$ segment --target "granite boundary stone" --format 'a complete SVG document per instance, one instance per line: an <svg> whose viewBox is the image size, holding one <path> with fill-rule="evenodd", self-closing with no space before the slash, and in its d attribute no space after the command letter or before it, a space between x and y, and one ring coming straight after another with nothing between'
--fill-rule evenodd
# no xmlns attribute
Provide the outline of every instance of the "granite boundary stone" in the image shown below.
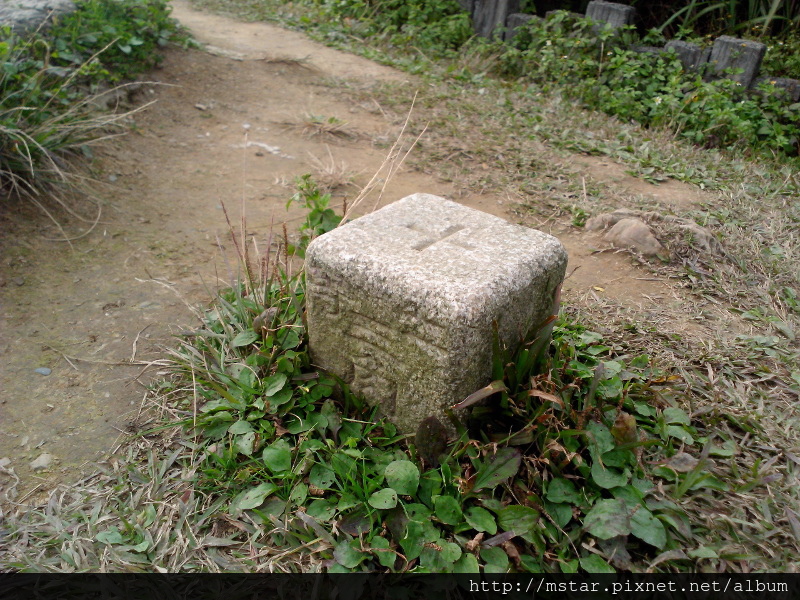
<svg viewBox="0 0 800 600"><path fill-rule="evenodd" d="M633 24L635 19L636 12L634 7L617 3L602 1L604 0L594 0L588 3L586 11L586 18L599 22L605 23L616 29Z"/></svg>
<svg viewBox="0 0 800 600"><path fill-rule="evenodd" d="M474 6L472 15L473 21L473 27L476 35L486 38L490 38L497 33L501 29L505 28L508 16L511 14L519 12L521 5L521 0L474 0Z"/></svg>
<svg viewBox="0 0 800 600"><path fill-rule="evenodd" d="M665 46L665 50L673 50L682 64L685 71L693 71L699 68L702 64L703 52L702 48L698 45L680 40L669 40Z"/></svg>
<svg viewBox="0 0 800 600"><path fill-rule="evenodd" d="M556 294L566 272L567 253L555 237L429 194L414 194L316 238L306 252L308 336L312 362L341 378L406 433L414 433L422 420L433 415L453 431L444 411L490 382L495 323L500 341L512 349L553 314Z"/></svg>
<svg viewBox="0 0 800 600"><path fill-rule="evenodd" d="M766 52L766 45L762 43L725 36L720 36L714 41L708 61L710 65L709 77L727 77L739 83L746 88L750 86L758 73L764 56ZM729 69L739 70L742 72L731 74L724 73Z"/></svg>
<svg viewBox="0 0 800 600"><path fill-rule="evenodd" d="M531 21L536 19L541 20L541 18L534 15L519 13L514 13L507 16L506 25L504 33L504 41L509 41L516 36L520 27L522 27Z"/></svg>

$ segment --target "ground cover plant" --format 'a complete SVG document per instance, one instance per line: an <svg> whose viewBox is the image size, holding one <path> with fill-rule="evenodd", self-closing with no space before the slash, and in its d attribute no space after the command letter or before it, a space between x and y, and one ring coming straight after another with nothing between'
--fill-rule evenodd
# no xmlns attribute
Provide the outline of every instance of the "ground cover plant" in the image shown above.
<svg viewBox="0 0 800 600"><path fill-rule="evenodd" d="M461 402L460 408L490 399L473 411L470 423L457 422L459 438L448 442L444 426L433 418L422 423L418 437L401 435L334 377L314 370L309 363L304 324L304 273L291 268L292 255L301 256L310 239L336 226L340 219L328 205L330 200L306 175L292 201L306 206L308 215L295 244L284 238L282 257L247 249L251 240L234 237L244 280L221 292L212 308L202 315L203 322L172 355L176 377L163 385L173 398L169 407L183 431L168 459L127 476L154 485L176 463L182 467L187 487L181 498L187 508L195 497L202 498L202 518L191 526L204 545L228 549L241 568L259 570L273 565L261 557L299 553L329 572L365 571L418 572L606 572L672 567L694 556L706 557L708 548L691 547L692 522L677 501L689 492L727 487L708 467L708 457L733 455L733 440L709 438L673 400L672 379L654 369L646 355L632 356L604 343L601 335L564 318L556 323L551 344L552 319L514 354L496 347L493 383ZM110 563L147 568L181 538L180 527L153 535L153 525L161 525L155 506L169 489L159 481L155 502L130 515L102 512L68 514L71 525L30 531L41 550L34 563L19 558L8 565L16 569L80 570ZM122 502L142 495L124 485L115 486ZM180 569L199 568L188 552ZM702 444L705 448L699 459L688 452Z"/></svg>
<svg viewBox="0 0 800 600"><path fill-rule="evenodd" d="M122 2L115 0L86 0L78 3L75 12L62 16L50 27L26 33L14 33L7 26L0 31L0 57L3 63L0 82L0 194L21 197L41 205L49 197L62 195L82 180L70 165L77 158L90 156L89 144L121 129L125 116L105 113L99 110L96 101L98 94L154 65L158 59L157 47L179 37L176 23L170 19L167 3L161 0Z"/></svg>
<svg viewBox="0 0 800 600"><path fill-rule="evenodd" d="M782 91L767 83L754 94L729 79L705 80L702 73L686 73L674 53L656 56L631 50L631 43L663 42L663 38L655 30L640 40L632 26L620 32L595 27L563 10L543 21L535 20L525 25L510 45L470 38L467 15L447 2L427 3L424 11L411 4L401 10L391 2L308 2L241 3L239 13L254 18L271 18L300 28L323 41L420 74L438 70L430 61L467 55L490 57L494 68L488 73L523 80L546 90L554 85L586 107L651 126L669 129L704 147L738 147L743 150L796 157L800 148L800 104L790 104ZM793 74L796 44L790 27L781 37L768 39L771 54L765 65L774 76ZM231 10L210 0L201 2L202 6Z"/></svg>
<svg viewBox="0 0 800 600"><path fill-rule="evenodd" d="M152 421L124 456L81 485L57 491L48 505L16 516L4 550L14 568L60 570L100 569L211 570L419 569L549 570L774 571L795 569L799 549L797 399L800 384L795 333L798 327L797 174L788 164L689 146L670 134L581 109L556 87L546 91L490 78L498 57L466 53L456 61L424 63L432 74L417 98L412 134L428 128L408 163L458 184L458 191L508 197L521 221L540 226L556 223L575 235L587 217L615 207L620 198L588 177L576 181L564 165L578 152L610 157L652 182L676 177L715 192L707 202L673 210L708 228L724 245L725 257L703 255L694 239L671 233L669 262L637 260L644 273L671 281L685 302L680 309L639 310L622 302L569 296L545 355L532 342L511 358L498 349L494 383L481 393L500 419L477 410L484 431L445 447L419 448L373 417L356 397L333 397L334 381L307 368L302 321L303 284L285 252L262 262L264 255L241 240L244 280L224 291L176 356L185 377L161 384L158 405L167 422L181 422L191 437L174 428L156 430ZM406 115L411 101L396 84L365 91L342 84L330 90L358 101L375 100L387 114ZM295 200L313 214L302 230L310 236L336 224L328 200L306 180ZM698 337L675 328L672 319L685 311L697 323L734 331L721 342L705 328ZM656 208L648 199L625 196L623 200L643 209ZM409 559L410 539L424 541L418 557ZM302 238L277 235L302 249Z"/></svg>

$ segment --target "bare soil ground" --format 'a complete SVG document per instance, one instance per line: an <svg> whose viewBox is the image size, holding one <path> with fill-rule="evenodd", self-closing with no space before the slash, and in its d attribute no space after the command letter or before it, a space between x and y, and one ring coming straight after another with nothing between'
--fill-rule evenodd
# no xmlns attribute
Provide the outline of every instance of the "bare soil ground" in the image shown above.
<svg viewBox="0 0 800 600"><path fill-rule="evenodd" d="M28 207L3 205L0 214L1 311L0 316L0 458L5 471L0 486L17 488L16 502L39 499L58 482L74 481L113 448L135 426L146 388L160 377L158 362L175 333L192 325L193 315L186 307L206 304L218 284L232 279L224 257L230 238L222 207L224 203L236 225L245 206L249 232L266 241L269 230L294 229L301 212L284 209L296 176L313 172L318 180L342 183L333 192L337 202L353 198L379 168L406 119L375 102L352 100L379 82L393 81L411 97L419 83L403 73L317 44L298 34L262 23L245 23L192 10L186 1L174 0L174 14L206 46L205 50L169 49L161 68L150 73L134 102L157 101L136 117L130 133L97 148L96 174L103 215L95 229L70 245L54 239L59 234L43 215ZM667 328L706 339L716 325L697 321L673 283L637 267L626 252L611 252L599 236L581 233L563 224L532 223L561 237L570 254L566 300L587 305L609 302L646 314L649 309L673 311ZM623 206L627 198L638 196L669 209L690 207L710 199L709 193L675 181L657 186L632 176L611 160L549 152L575 181L592 181ZM363 206L364 211L419 191L437 194L513 220L522 220L513 199L478 192L407 166L392 178L381 198L374 193ZM83 222L65 221L71 232L85 232ZM46 376L33 371L40 366L53 370ZM49 464L33 469L35 459Z"/></svg>

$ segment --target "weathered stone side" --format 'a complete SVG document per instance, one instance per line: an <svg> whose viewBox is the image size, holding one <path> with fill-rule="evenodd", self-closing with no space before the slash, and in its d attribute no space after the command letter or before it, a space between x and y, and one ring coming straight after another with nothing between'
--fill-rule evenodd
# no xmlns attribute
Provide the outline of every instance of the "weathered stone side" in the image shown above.
<svg viewBox="0 0 800 600"><path fill-rule="evenodd" d="M586 18L590 19L596 22L605 23L616 29L633 24L635 17L635 7L599 0L594 0L588 3L586 11Z"/></svg>
<svg viewBox="0 0 800 600"><path fill-rule="evenodd" d="M505 27L507 19L510 14L519 12L521 4L520 0L474 0L473 19L473 25L475 32L478 36L489 38L500 30Z"/></svg>
<svg viewBox="0 0 800 600"><path fill-rule="evenodd" d="M432 415L448 426L445 409L490 382L494 322L501 340L512 348L552 313L555 290L564 278L567 257L562 245L553 237L432 195L415 194L315 239L306 253L308 333L312 362L343 378L353 390L381 409L404 432L413 433L421 421Z"/></svg>
<svg viewBox="0 0 800 600"><path fill-rule="evenodd" d="M720 77L724 76L738 82L745 87L749 87L758 73L766 50L766 45L762 43L725 36L721 36L714 41L709 60L710 68L709 75L713 77ZM742 70L737 74L727 75L723 72L729 69Z"/></svg>

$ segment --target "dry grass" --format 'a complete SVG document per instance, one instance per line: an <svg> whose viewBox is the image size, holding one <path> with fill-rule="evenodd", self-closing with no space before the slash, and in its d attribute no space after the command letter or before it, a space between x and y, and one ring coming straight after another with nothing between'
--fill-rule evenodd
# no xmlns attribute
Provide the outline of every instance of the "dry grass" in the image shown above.
<svg viewBox="0 0 800 600"><path fill-rule="evenodd" d="M314 178L321 190L327 193L353 186L356 186L354 180L358 173L352 170L344 160L341 160L337 163L329 146L326 145L327 154L327 158L321 158L309 153L309 158L314 171Z"/></svg>

